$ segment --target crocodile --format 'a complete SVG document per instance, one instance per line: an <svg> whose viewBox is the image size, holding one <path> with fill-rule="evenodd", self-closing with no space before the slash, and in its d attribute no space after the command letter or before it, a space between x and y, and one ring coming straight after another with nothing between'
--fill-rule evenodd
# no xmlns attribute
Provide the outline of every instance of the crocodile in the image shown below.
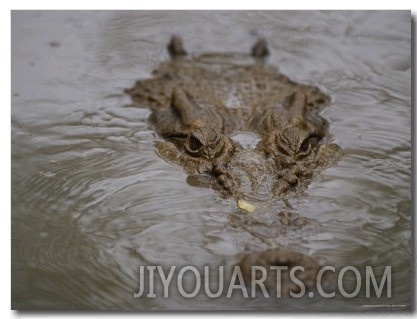
<svg viewBox="0 0 417 319"><path fill-rule="evenodd" d="M150 121L154 129L163 140L154 144L161 157L183 169L196 184L200 183L215 188L222 197L234 197L240 207L252 212L250 201L267 200L292 192L296 193L305 189L319 172L337 162L342 154L341 148L330 140L329 122L319 114L332 100L317 87L296 83L273 67L264 64L269 52L266 40L261 39L254 44L249 54L227 53L208 53L189 55L185 49L181 38L173 36L168 46L171 59L161 64L153 73L153 78L137 81L133 88L125 90L136 105L151 108ZM241 132L253 134L258 143L252 147L243 147L235 137Z"/></svg>
<svg viewBox="0 0 417 319"><path fill-rule="evenodd" d="M167 47L170 59L154 70L152 78L138 80L132 88L124 90L137 106L149 108L151 112L149 119L151 125L160 138L155 144L156 151L165 160L180 167L188 176L187 181L192 185L213 187L223 198L233 197L242 211L253 212L255 208L253 202L266 202L292 194L301 194L321 171L337 163L343 153L341 147L332 142L329 121L319 113L331 103L330 97L317 87L295 82L272 66L266 64L269 49L265 39L257 40L248 54L236 53L216 53L188 54L180 37L173 36ZM280 248L273 248L262 252L250 252L242 257L239 262L245 281L249 280L251 266L288 266L288 271L283 274L281 291L285 297L298 289L289 278L289 270L296 266L303 266L307 269L302 280L307 288L311 288L320 265L313 257ZM311 223L308 219L286 211L273 212L277 217L273 223L276 229L294 227L298 228ZM244 218L242 223L238 216L235 223L244 228L266 225L264 221L251 217L255 214L239 214ZM276 278L272 276L266 283L268 291L275 291ZM242 140L241 135L249 135L251 141Z"/></svg>

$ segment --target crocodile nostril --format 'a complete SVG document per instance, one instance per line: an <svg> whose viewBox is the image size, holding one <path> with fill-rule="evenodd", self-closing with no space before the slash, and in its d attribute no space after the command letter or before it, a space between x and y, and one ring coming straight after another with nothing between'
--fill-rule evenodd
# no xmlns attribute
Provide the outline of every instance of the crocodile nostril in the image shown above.
<svg viewBox="0 0 417 319"><path fill-rule="evenodd" d="M200 140L195 137L196 136L191 136L189 142L189 147L191 151L197 151L202 148L203 145Z"/></svg>
<svg viewBox="0 0 417 319"><path fill-rule="evenodd" d="M302 176L308 179L313 177L313 172L308 170L303 170L302 172Z"/></svg>
<svg viewBox="0 0 417 319"><path fill-rule="evenodd" d="M278 195L279 195L286 192L287 190L288 192L288 185L285 183L280 183L274 187L274 193Z"/></svg>
<svg viewBox="0 0 417 319"><path fill-rule="evenodd" d="M304 177L308 178L312 176L312 171L305 168L299 166L295 166L292 170L292 173L296 175L298 177Z"/></svg>
<svg viewBox="0 0 417 319"><path fill-rule="evenodd" d="M225 174L218 177L219 181L223 186L224 188L229 189L236 185L235 184L232 178L229 176Z"/></svg>
<svg viewBox="0 0 417 319"><path fill-rule="evenodd" d="M298 182L298 177L293 174L287 175L285 179L288 184L292 186L296 185Z"/></svg>
<svg viewBox="0 0 417 319"><path fill-rule="evenodd" d="M281 165L286 168L288 168L293 166L297 163L296 162L293 158L287 157L282 159L281 160Z"/></svg>

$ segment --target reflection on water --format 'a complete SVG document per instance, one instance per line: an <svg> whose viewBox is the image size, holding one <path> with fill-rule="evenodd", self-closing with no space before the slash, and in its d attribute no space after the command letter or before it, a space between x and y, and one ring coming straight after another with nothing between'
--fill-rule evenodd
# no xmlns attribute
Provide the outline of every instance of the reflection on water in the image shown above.
<svg viewBox="0 0 417 319"><path fill-rule="evenodd" d="M362 305L383 304L399 305L389 310L405 310L410 306L411 282L411 49L410 12L84 12L13 12L12 18L12 309L298 309L367 309ZM268 38L272 53L269 62L297 81L318 85L332 96L334 102L323 114L330 119L335 140L347 152L338 165L327 170L311 185L306 195L291 201L291 211L312 220L312 226L299 231L276 232L267 214L259 217L264 225L259 228L245 227L233 201L220 199L211 189L190 186L186 181L186 175L157 156L152 145L156 137L146 121L150 111L136 108L122 92L138 78L148 77L152 69L167 57L165 44L173 32L182 35L191 51L246 51L259 35ZM135 299L132 294L138 290L139 265L230 265L235 261L233 256L248 250L261 250L278 246L292 249L338 265L372 266L376 269L390 265L393 273L392 298L388 301L365 298L364 293L353 299L320 300L316 299L289 300L215 300L202 296L191 301L174 294L168 299Z"/></svg>

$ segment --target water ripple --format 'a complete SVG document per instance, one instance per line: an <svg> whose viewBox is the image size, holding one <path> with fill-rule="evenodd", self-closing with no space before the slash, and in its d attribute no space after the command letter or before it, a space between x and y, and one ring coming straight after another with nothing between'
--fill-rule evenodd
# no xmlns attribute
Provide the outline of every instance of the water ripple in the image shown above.
<svg viewBox="0 0 417 319"><path fill-rule="evenodd" d="M200 297L191 303L177 294L168 299L134 299L131 294L137 290L139 265L231 265L239 253L279 246L313 255L320 260L340 266L353 264L358 267L391 265L393 269L393 301L410 305L411 247L411 89L409 12L267 11L261 12L78 12L23 12L14 14L12 50L12 302L13 309L159 309L256 309L289 310L358 309L370 301L360 297L354 300L336 300L326 303L311 299L292 301L243 300L238 298L226 301ZM134 107L123 91L139 78L148 77L152 69L168 56L163 47L172 32L183 35L190 52L206 50L246 51L259 35L268 38L272 53L269 61L295 80L318 85L332 96L332 105L322 113L330 119L334 140L344 148L345 154L340 162L320 175L302 197L290 199L291 209L279 200L254 215L252 224L237 210L234 201L222 199L211 189L189 186L184 173L157 156L153 144L157 137L148 123L149 110ZM283 229L275 217L283 208L312 221L309 227ZM56 39L62 39L56 49L44 44Z"/></svg>

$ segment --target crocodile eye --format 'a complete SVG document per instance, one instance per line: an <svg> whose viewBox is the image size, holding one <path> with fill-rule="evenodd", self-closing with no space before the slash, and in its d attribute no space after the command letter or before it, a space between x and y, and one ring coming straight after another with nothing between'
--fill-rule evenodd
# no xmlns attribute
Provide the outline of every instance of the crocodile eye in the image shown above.
<svg viewBox="0 0 417 319"><path fill-rule="evenodd" d="M189 150L195 152L199 150L204 145L200 142L201 141L194 136L191 136L189 142Z"/></svg>
<svg viewBox="0 0 417 319"><path fill-rule="evenodd" d="M310 152L311 148L313 148L317 145L319 141L319 137L314 135L305 139L299 148L298 153L302 154L306 154Z"/></svg>
<svg viewBox="0 0 417 319"><path fill-rule="evenodd" d="M305 139L304 141L299 148L299 152L300 152L304 153L308 151L310 144L310 138Z"/></svg>
<svg viewBox="0 0 417 319"><path fill-rule="evenodd" d="M309 140L308 138L310 144L312 148L316 147L320 139L318 136L311 136L310 138L309 136Z"/></svg>

